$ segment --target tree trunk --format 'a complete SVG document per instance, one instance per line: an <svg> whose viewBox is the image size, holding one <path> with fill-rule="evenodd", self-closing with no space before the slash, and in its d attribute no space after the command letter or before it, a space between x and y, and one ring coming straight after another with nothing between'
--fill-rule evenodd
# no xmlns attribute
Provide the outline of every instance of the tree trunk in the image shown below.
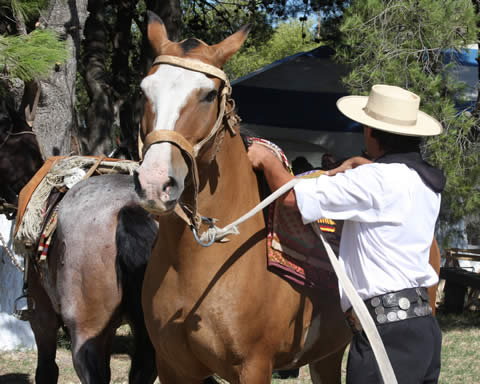
<svg viewBox="0 0 480 384"><path fill-rule="evenodd" d="M480 30L480 0L472 0L474 4L477 16L477 25ZM480 117L480 88L477 97L477 101L475 110L478 116ZM478 79L480 79L480 53L479 53L477 54L478 72ZM480 31L478 34L477 42L480 42ZM480 130L480 127L477 128ZM480 52L480 48L479 51Z"/></svg>
<svg viewBox="0 0 480 384"><path fill-rule="evenodd" d="M41 20L41 24L53 29L62 36L64 36L70 55L64 64L57 66L48 79L40 81L41 94L36 113L33 128L37 135L41 147L46 157L59 154L64 155L70 154L72 129L76 126L74 105L75 101L75 82L76 78L78 49L82 31L86 16L86 0L73 0L63 1L51 0L48 8L50 12ZM22 105L34 105L34 92L33 95L27 101L25 96Z"/></svg>
<svg viewBox="0 0 480 384"><path fill-rule="evenodd" d="M114 104L115 116L115 125L120 127L120 144L124 156L131 159L137 158L134 150L136 142L136 127L134 124L133 113L130 90L132 79L129 66L129 58L131 50L133 47L131 31L132 22L135 14L136 3L128 0L120 0L117 4L117 17L114 36L113 37L113 48L112 69L114 81L112 87L115 93L115 100ZM117 156L123 155L119 152Z"/></svg>
<svg viewBox="0 0 480 384"><path fill-rule="evenodd" d="M86 132L82 132L82 143L84 146L84 152L91 155L109 154L113 147L112 127L114 119L111 89L106 80L107 36L107 32L105 28L105 5L103 0L89 0L88 5L89 16L85 25L85 40L84 44L85 64L85 79L90 102L86 118Z"/></svg>

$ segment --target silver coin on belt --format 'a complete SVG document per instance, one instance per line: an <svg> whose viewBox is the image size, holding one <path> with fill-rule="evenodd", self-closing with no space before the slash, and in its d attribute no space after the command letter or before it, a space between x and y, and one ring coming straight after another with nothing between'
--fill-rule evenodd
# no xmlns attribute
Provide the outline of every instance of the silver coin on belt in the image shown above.
<svg viewBox="0 0 480 384"><path fill-rule="evenodd" d="M387 316L384 314L379 314L377 317L377 322L380 324L382 324L386 322L387 320Z"/></svg>
<svg viewBox="0 0 480 384"><path fill-rule="evenodd" d="M384 314L385 312L385 308L382 306L378 306L375 308L375 312L378 316L380 314Z"/></svg>
<svg viewBox="0 0 480 384"><path fill-rule="evenodd" d="M398 320L397 317L397 313L395 312L389 312L387 315L387 319L389 322L393 322L397 320Z"/></svg>
<svg viewBox="0 0 480 384"><path fill-rule="evenodd" d="M379 306L381 302L381 299L379 297L375 297L373 298L372 298L370 302L372 306L373 308L374 306L374 308Z"/></svg>
<svg viewBox="0 0 480 384"><path fill-rule="evenodd" d="M407 312L403 310L399 310L398 312L397 310L397 315L398 319L403 320L405 320L407 317Z"/></svg>
<svg viewBox="0 0 480 384"><path fill-rule="evenodd" d="M402 310L406 310L410 308L410 302L407 298L403 297L401 297L398 301L398 305Z"/></svg>

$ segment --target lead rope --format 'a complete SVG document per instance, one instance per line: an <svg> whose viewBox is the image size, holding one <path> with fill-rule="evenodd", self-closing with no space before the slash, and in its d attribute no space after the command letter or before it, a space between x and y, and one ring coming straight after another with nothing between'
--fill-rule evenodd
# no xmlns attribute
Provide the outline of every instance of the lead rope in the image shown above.
<svg viewBox="0 0 480 384"><path fill-rule="evenodd" d="M320 229L316 226L312 226L313 230L321 240L327 252L330 261L340 283L355 312L370 343L376 359L384 383L389 384L397 384L396 378L385 348L374 322L364 302L359 295L342 267L330 245L325 239Z"/></svg>
<svg viewBox="0 0 480 384"><path fill-rule="evenodd" d="M10 249L6 243L2 234L0 232L0 242L1 242L3 247L11 260L12 264L18 269L22 272L24 272L24 268L19 264L15 257L10 250Z"/></svg>
<svg viewBox="0 0 480 384"><path fill-rule="evenodd" d="M343 269L330 245L324 238L323 234L316 226L312 226L315 232L320 238L326 250L331 263L339 281L357 316L370 342L380 370L383 380L385 384L398 384L395 375L381 338L371 316L368 311L365 304L358 294L350 280ZM232 223L222 228L214 226L210 228L201 235L200 239L203 243L212 244L216 241L222 241L228 234L239 234L238 225L239 225L253 216L295 186L301 179L296 178L289 181L266 198L251 210Z"/></svg>

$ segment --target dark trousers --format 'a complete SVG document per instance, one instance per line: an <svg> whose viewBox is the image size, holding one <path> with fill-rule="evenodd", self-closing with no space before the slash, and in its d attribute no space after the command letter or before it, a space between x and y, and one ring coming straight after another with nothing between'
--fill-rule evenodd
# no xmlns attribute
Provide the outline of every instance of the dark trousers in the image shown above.
<svg viewBox="0 0 480 384"><path fill-rule="evenodd" d="M396 377L399 384L437 383L439 378L441 363L441 348L442 336L437 322L433 315L408 319L396 322L376 325L383 342ZM383 383L377 363L369 342L363 331L355 334L351 342L347 365L347 384L368 384Z"/></svg>

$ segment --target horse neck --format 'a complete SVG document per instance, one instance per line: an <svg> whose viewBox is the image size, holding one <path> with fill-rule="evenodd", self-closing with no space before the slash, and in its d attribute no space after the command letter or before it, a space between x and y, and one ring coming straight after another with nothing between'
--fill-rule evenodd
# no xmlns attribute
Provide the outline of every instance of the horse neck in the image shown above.
<svg viewBox="0 0 480 384"><path fill-rule="evenodd" d="M207 216L216 217L227 216L236 218L252 208L260 202L260 197L257 179L248 158L244 144L239 134L232 137L227 131L223 141L215 158L216 167L210 166L210 170L207 177L203 176L201 168L199 171L204 181L204 185L199 194L198 203L199 211L202 215Z"/></svg>

